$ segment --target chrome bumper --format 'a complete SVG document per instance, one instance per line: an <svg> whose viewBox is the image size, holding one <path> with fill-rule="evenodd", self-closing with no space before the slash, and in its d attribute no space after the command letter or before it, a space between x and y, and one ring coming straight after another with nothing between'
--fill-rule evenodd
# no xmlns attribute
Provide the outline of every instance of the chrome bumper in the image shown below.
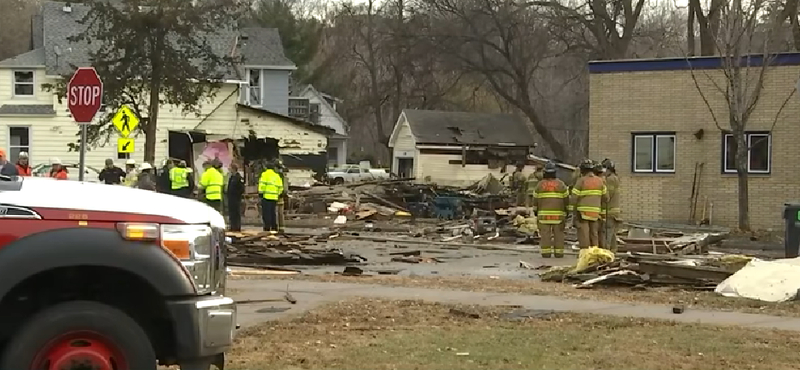
<svg viewBox="0 0 800 370"><path fill-rule="evenodd" d="M234 334L236 329L236 304L232 298L221 296L204 296L186 300L170 302L170 309L175 323L177 348L179 359L188 359L208 357L224 353L232 346Z"/></svg>

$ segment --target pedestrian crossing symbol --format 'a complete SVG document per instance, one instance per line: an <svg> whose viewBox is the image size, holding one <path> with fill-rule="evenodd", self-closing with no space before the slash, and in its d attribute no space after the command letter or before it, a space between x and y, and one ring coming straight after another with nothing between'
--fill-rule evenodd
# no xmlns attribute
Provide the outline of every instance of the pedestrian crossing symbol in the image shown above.
<svg viewBox="0 0 800 370"><path fill-rule="evenodd" d="M134 151L134 139L128 138L118 138L117 143L118 149L118 153L133 153Z"/></svg>
<svg viewBox="0 0 800 370"><path fill-rule="evenodd" d="M123 138L127 138L131 133L134 130L138 127L139 123L139 119L131 109L126 105L122 105L115 114L112 119L112 123L119 133ZM128 153L126 152L120 151L120 153Z"/></svg>

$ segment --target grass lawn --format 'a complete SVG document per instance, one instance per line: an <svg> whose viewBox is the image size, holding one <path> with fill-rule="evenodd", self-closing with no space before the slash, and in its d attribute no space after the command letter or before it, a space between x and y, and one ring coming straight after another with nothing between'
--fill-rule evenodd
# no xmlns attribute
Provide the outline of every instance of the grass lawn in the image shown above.
<svg viewBox="0 0 800 370"><path fill-rule="evenodd" d="M676 288L652 288L642 291L624 287L597 287L590 289L576 289L570 284L543 282L531 279L492 279L485 277L417 277L395 276L368 276L350 277L334 275L298 275L294 276L262 276L230 277L234 279L267 278L278 279L291 279L347 283L358 283L410 287L433 288L456 290L559 296L568 298L632 303L679 304L704 309L746 312L785 316L800 317L800 302L771 303L745 299L724 297L714 293Z"/></svg>
<svg viewBox="0 0 800 370"><path fill-rule="evenodd" d="M226 368L234 370L287 369L330 369L353 370L384 369L407 370L500 369L542 369L565 370L607 369L611 370L742 369L786 370L796 369L800 360L800 335L794 332L745 329L731 326L691 325L662 321L590 315L526 311L515 307L485 307L455 306L414 301L388 301L356 299L332 304L291 319L268 323L244 330L238 337Z"/></svg>

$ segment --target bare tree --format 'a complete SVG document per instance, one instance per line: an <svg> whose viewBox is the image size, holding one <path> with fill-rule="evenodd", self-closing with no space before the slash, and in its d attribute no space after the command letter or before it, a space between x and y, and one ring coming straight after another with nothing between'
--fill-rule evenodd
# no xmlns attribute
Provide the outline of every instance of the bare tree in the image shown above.
<svg viewBox="0 0 800 370"><path fill-rule="evenodd" d="M638 22L647 0L587 0L574 3L562 0L537 0L526 2L528 6L542 7L548 10L553 26L559 28L555 34L561 37L565 43L574 47L580 47L590 52L592 59L621 59L627 57L629 47L634 37Z"/></svg>
<svg viewBox="0 0 800 370"><path fill-rule="evenodd" d="M721 66L716 75L712 72L702 73L703 78L698 77L699 72L692 69L691 74L694 84L710 113L715 124L720 131L731 134L733 138L731 148L737 173L738 201L738 222L740 230L750 230L748 174L749 168L748 154L755 143L748 143L746 132L750 118L758 107L765 81L774 62L774 56L768 49L771 36L775 30L775 22L761 23L759 19L767 5L767 0L755 0L745 3L741 0L734 0L721 6L719 13L719 32L716 36L714 44L717 52L721 55ZM714 94L722 97L725 103L725 112L717 112L711 102ZM776 113L770 132L774 128L782 111L796 91L792 89ZM727 123L723 123L717 118L727 116ZM755 55L750 54L756 50L760 53ZM691 66L692 60L688 58L687 62Z"/></svg>
<svg viewBox="0 0 800 370"><path fill-rule="evenodd" d="M698 30L700 42L700 55L706 56L713 55L717 52L717 36L719 31L722 13L731 4L728 4L729 0L710 0L707 13L704 11L700 0L689 0L688 5L687 32L687 42L688 54L692 56L696 55L696 42L694 26L698 25Z"/></svg>

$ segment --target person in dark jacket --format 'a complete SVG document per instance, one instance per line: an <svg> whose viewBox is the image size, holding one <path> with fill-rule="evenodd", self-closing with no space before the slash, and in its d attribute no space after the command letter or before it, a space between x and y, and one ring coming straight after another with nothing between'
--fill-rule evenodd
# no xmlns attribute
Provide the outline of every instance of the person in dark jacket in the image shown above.
<svg viewBox="0 0 800 370"><path fill-rule="evenodd" d="M227 202L229 215L230 231L241 231L241 225L242 211L241 207L242 203L242 198L245 191L244 180L242 176L239 172L236 164L232 163L229 168L230 174L227 187Z"/></svg>
<svg viewBox="0 0 800 370"><path fill-rule="evenodd" d="M146 190L156 191L156 178L152 167L153 166L146 162L140 166L140 173L138 174L137 181L135 185L136 188Z"/></svg>
<svg viewBox="0 0 800 370"><path fill-rule="evenodd" d="M100 172L99 176L99 180L105 184L112 185L121 184L122 180L126 175L125 171L115 165L113 159L106 159L104 169Z"/></svg>
<svg viewBox="0 0 800 370"><path fill-rule="evenodd" d="M4 150L0 149L0 175L9 176L19 176L19 174L16 166L8 161Z"/></svg>
<svg viewBox="0 0 800 370"><path fill-rule="evenodd" d="M161 193L169 194L173 194L171 180L170 175L170 171L173 166L173 163L171 159L165 159L162 163L162 168L158 171L157 176L157 191Z"/></svg>

